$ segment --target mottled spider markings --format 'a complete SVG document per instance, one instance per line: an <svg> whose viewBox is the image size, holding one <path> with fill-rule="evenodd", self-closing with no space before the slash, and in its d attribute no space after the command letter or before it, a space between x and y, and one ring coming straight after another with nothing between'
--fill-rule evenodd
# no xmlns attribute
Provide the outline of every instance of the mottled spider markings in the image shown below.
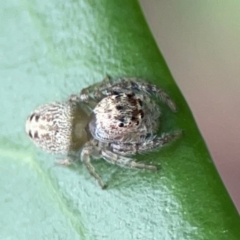
<svg viewBox="0 0 240 240"><path fill-rule="evenodd" d="M159 123L161 113L160 108L156 101L151 97L154 95L167 104L171 110L176 111L176 105L162 89L136 78L122 78L115 81L108 77L101 82L90 86L82 90L79 96L73 95L65 102L55 102L38 107L28 118L26 122L26 131L28 135L37 146L47 151L54 153L61 153L67 155L67 159L63 160L60 164L70 164L73 160L72 153L79 157L90 173L98 182L103 189L106 186L91 164L91 157L104 159L108 162L124 167L157 170L156 166L137 162L131 157L137 153L144 153L161 147L177 138L182 134L182 130L169 133L164 133L160 136L156 135Z"/></svg>
<svg viewBox="0 0 240 240"><path fill-rule="evenodd" d="M36 145L44 150L55 153L61 153L66 154L67 152L79 150L87 140L87 134L85 128L89 120L89 118L85 111L81 108L81 104L76 102L68 101L63 103L59 102L55 102L38 107L27 119L26 124L26 132Z"/></svg>

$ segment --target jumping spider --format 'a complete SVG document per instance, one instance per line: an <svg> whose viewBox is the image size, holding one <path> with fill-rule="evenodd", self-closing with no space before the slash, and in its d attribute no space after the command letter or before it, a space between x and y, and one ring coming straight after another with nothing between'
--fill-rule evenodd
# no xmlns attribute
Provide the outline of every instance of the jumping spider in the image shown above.
<svg viewBox="0 0 240 240"><path fill-rule="evenodd" d="M55 102L38 107L28 118L26 122L26 131L28 135L38 147L53 153L59 153L67 155L67 158L59 163L67 165L80 156L82 161L90 173L98 182L103 189L106 186L91 164L91 157L98 158L104 158L107 162L126 167L153 170L157 170L156 166L137 162L132 157L134 154L147 152L154 149L159 148L177 138L182 134L182 131L176 131L158 136L156 134L161 113L156 101L151 97L155 96L167 104L172 111L176 111L176 107L174 103L166 93L161 89L138 78L123 78L113 81L110 77L106 77L102 82L94 84L82 90L79 96L73 95L65 102Z"/></svg>

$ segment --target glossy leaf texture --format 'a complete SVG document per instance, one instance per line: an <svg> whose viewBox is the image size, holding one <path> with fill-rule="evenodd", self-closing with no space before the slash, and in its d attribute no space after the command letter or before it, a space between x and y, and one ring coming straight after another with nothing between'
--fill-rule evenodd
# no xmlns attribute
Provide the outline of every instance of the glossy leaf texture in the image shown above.
<svg viewBox="0 0 240 240"><path fill-rule="evenodd" d="M238 214L221 181L188 107L173 79L149 30L137 1L133 0L100 0L96 1L88 0L51 1L41 0L10 0L1 2L0 16L0 49L0 83L1 114L0 123L0 212L0 239L62 239L66 240L83 239L199 239L240 239L240 223ZM161 166L161 171L154 172L130 170L111 165L102 160L93 163L108 185L108 189L103 191L80 163L70 167L59 167L54 164L56 156L45 153L35 147L26 136L24 126L26 118L38 105L54 101L64 101L71 93L77 93L83 88L104 78L108 74L114 77L133 76L144 78L161 87L174 99L179 109L177 113L173 113L162 103L161 133L183 128L185 135L180 139L159 151L139 156L139 160Z"/></svg>

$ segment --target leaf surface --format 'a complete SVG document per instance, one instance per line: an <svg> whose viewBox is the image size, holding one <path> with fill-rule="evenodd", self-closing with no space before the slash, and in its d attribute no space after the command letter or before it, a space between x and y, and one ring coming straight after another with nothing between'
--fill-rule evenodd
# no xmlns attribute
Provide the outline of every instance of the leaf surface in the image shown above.
<svg viewBox="0 0 240 240"><path fill-rule="evenodd" d="M173 79L159 51L147 26L137 2L133 0L97 1L81 0L58 1L34 0L30 1L9 0L1 3L0 42L1 53L0 58L1 105L0 162L0 207L1 213L0 224L1 228L0 235L1 239L103 239L217 239L240 239L239 217L221 181L188 107ZM107 74L115 77L124 76L135 76L147 79L164 89L176 101L179 111L175 114L162 104L161 133L181 129L185 130L185 135L174 143L156 152L139 156L139 160L161 166L161 171L153 172L129 170L110 165L104 161L97 161L93 164L110 187L103 192L80 163L68 168L54 166L55 157L39 150L29 141L24 131L25 119L38 105L59 100L65 100L70 94L79 92L82 88L99 81Z"/></svg>

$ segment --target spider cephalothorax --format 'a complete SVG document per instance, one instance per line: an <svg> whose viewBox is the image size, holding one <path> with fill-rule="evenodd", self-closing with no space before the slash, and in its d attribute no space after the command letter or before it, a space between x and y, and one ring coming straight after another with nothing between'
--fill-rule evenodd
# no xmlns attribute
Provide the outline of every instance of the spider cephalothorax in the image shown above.
<svg viewBox="0 0 240 240"><path fill-rule="evenodd" d="M151 150L159 148L180 136L183 131L177 131L159 136L156 135L159 123L160 113L160 109L156 102L151 96L159 97L163 101L174 111L176 110L175 104L163 90L140 79L132 78L122 78L114 81L108 77L100 83L95 84L82 90L79 96L73 95L64 103L57 102L41 106L34 111L28 118L26 122L26 131L35 144L45 150L55 153L60 153L67 154L69 159L62 162L64 164L69 164L72 159L70 159L70 153L74 152L79 154L82 161L84 163L91 175L97 179L100 186L104 189L105 185L101 178L96 172L91 163L91 156L99 158L103 158L107 161L118 165L133 168L141 168L145 169L156 170L157 166L136 162L132 156L137 153L147 152Z"/></svg>
<svg viewBox="0 0 240 240"><path fill-rule="evenodd" d="M146 136L150 136L156 131L160 114L158 106L147 96L145 96L131 92L122 92L120 93L115 93L106 97L101 100L93 110L94 115L92 120L89 125L90 130L92 134L97 140L107 142L128 142L135 143L141 141L141 139L145 139Z"/></svg>

